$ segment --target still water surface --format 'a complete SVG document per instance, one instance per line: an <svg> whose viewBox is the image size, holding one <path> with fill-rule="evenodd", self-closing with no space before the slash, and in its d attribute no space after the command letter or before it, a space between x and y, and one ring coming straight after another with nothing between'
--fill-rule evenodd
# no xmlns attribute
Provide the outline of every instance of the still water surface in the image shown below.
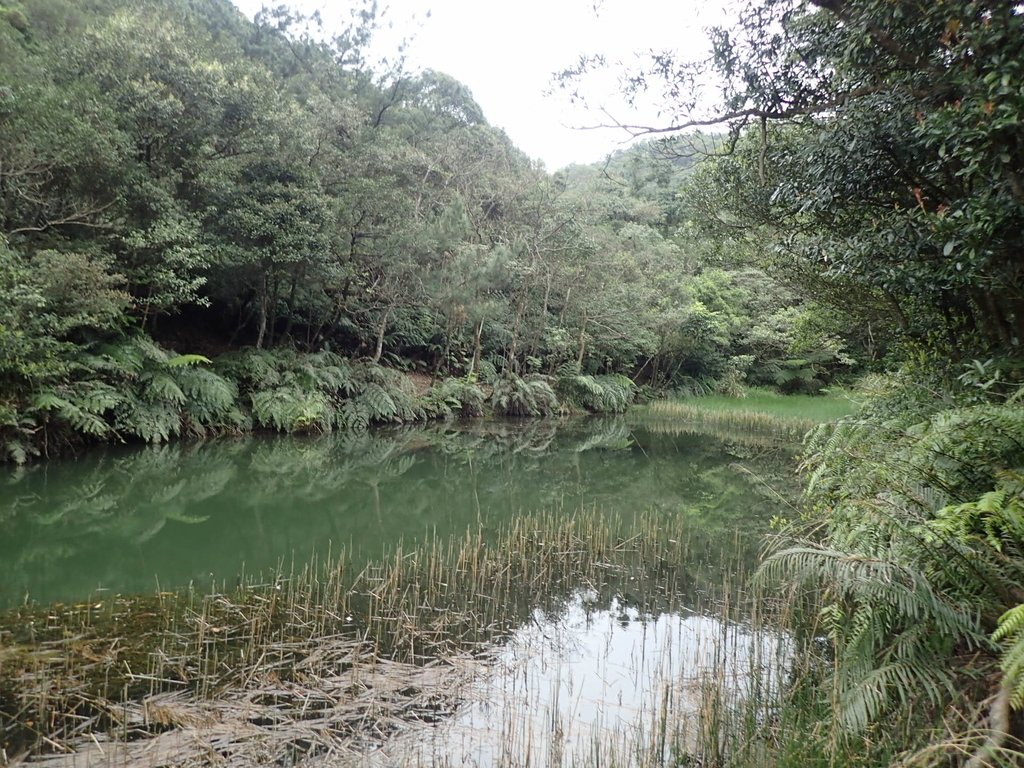
<svg viewBox="0 0 1024 768"><path fill-rule="evenodd" d="M641 510L687 511L705 536L727 542L737 527L759 531L780 504L767 486L789 471L786 451L761 444L631 424L625 418L593 418L559 422L481 422L465 425L448 424L311 438L253 438L141 448L123 447L88 452L77 458L4 471L0 478L0 607L30 599L41 602L82 600L97 590L132 593L239 580L244 575L304 562L312 552L343 548L371 558L399 541L466 531L467 526L492 530L516 514L546 509L576 510L587 506L627 516Z"/></svg>
<svg viewBox="0 0 1024 768"><path fill-rule="evenodd" d="M656 531L681 558L651 561L651 571L632 572L601 561L592 582L554 582L502 608L495 634L470 657L434 661L458 679L422 693L457 702L444 718L402 721L383 739L368 736L356 760L325 761L323 765L526 766L689 764L720 742L710 711L754 701L758 715L769 711L790 650L786 636L753 624L745 612L728 608L745 569L756 559L760 534L792 485L791 451L764 438L689 432L677 426L617 418L450 424L316 438L263 438L102 450L0 474L0 609L29 599L43 603L79 601L96 593L145 594L194 584L202 589L263 572L301 567L313 555L346 549L355 568L397 545L436 535L442 541L479 528L487 539L517 515L546 511L569 515L586 510L628 521L634 514L657 519ZM75 757L114 763L115 745L82 738ZM143 740L119 745L127 764L135 750L147 755L153 743ZM622 546L639 537L626 533Z"/></svg>

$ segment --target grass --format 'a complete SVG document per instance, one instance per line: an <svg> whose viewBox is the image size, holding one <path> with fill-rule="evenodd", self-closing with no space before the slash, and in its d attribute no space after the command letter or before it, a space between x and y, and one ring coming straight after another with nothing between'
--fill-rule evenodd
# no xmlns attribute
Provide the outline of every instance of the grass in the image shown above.
<svg viewBox="0 0 1024 768"><path fill-rule="evenodd" d="M651 618L687 609L717 612L736 626L751 621L719 556L701 544L691 547L683 519L643 514L625 522L591 509L570 518L555 513L517 518L495 537L473 529L457 540L434 540L408 550L401 547L354 574L343 552L301 569L212 594L190 591L72 605L21 607L0 619L0 747L12 762L30 758L54 765L217 765L296 764L305 760L360 761L394 743L397 737L445 721L474 702L494 700L493 689L483 685L523 627L541 626L541 617L557 616L585 589L591 606L610 608L625 594L631 610ZM654 681L647 711L660 713L642 728L626 725L592 745L604 765L661 766L667 753L686 754L703 749L693 712L678 715L670 705L680 696L672 677ZM531 696L512 695L503 702L510 714L496 732L478 734L483 743L505 744L510 766L538 759L522 746L550 738L552 723L516 720L515 711L528 711L549 692L537 683ZM722 710L722 697L712 685L697 703L709 712ZM544 758L560 764L593 764L580 754L554 751ZM401 764L439 764L436 756L408 754ZM707 673L717 680L719 666L711 665Z"/></svg>
<svg viewBox="0 0 1024 768"><path fill-rule="evenodd" d="M832 421L855 412L857 405L851 398L841 395L784 395L765 389L749 388L744 397L732 397L713 395L676 400L662 400L633 410L638 417L654 420L676 420L713 428L742 430L775 434L789 438L800 438L808 430L822 422Z"/></svg>

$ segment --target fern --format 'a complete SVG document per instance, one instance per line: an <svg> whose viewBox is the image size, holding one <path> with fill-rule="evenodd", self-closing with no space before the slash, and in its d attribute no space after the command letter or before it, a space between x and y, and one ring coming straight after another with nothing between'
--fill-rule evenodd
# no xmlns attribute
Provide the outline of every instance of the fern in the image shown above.
<svg viewBox="0 0 1024 768"><path fill-rule="evenodd" d="M890 723L911 722L916 713L939 711L963 691L971 674L982 675L1000 667L1018 708L1024 705L1024 610L1019 610L1024 569L1024 410L1004 402L945 406L928 393L915 401L905 385L884 392L859 416L811 431L805 442L806 493L810 508L823 511L821 518L810 514L807 525L816 526L813 542L802 536L771 553L761 568L760 579L789 584L817 597L818 616L832 641L835 656L833 686L838 695L835 725L841 730L885 729ZM966 670L956 656L971 648L976 655Z"/></svg>
<svg viewBox="0 0 1024 768"><path fill-rule="evenodd" d="M200 435L204 435L207 428L216 428L229 426L238 427L244 424L244 418L238 407L238 396L237 387L231 382L208 369L194 367L181 370L178 374L178 382L186 397L184 411L192 431Z"/></svg>
<svg viewBox="0 0 1024 768"><path fill-rule="evenodd" d="M992 636L994 642L1010 641L1002 655L1000 665L1011 692L1011 705L1016 709L1024 709L1024 604L1020 604L1007 611L1000 617L997 628Z"/></svg>
<svg viewBox="0 0 1024 768"><path fill-rule="evenodd" d="M93 437L100 438L107 436L110 430L109 425L102 415L106 408L102 408L98 411L90 410L89 406L92 401L87 400L81 403L73 401L71 396L66 393L62 396L53 391L45 391L35 397L33 403L33 410L47 414L51 419L65 423L78 433Z"/></svg>
<svg viewBox="0 0 1024 768"><path fill-rule="evenodd" d="M530 394L530 398L534 405L535 415L544 416L550 416L557 412L560 406L557 394L547 381L539 377L534 377L524 382Z"/></svg>
<svg viewBox="0 0 1024 768"><path fill-rule="evenodd" d="M142 399L154 403L164 402L179 407L185 404L187 398L178 383L170 373L158 370L145 372L139 376L139 393Z"/></svg>
<svg viewBox="0 0 1024 768"><path fill-rule="evenodd" d="M337 422L339 426L345 429L359 432L364 431L369 427L371 419L371 414L365 402L351 400L344 403L338 414Z"/></svg>
<svg viewBox="0 0 1024 768"><path fill-rule="evenodd" d="M181 433L181 413L176 405L168 401L151 401L136 397L126 398L117 410L116 425L121 433L134 435L149 443L159 443L166 442Z"/></svg>
<svg viewBox="0 0 1024 768"><path fill-rule="evenodd" d="M398 407L386 389L376 382L369 382L358 396L358 400L363 403L371 421L392 421L398 414Z"/></svg>
<svg viewBox="0 0 1024 768"><path fill-rule="evenodd" d="M0 460L10 460L17 464L24 464L31 458L39 456L41 452L39 445L33 438L38 426L35 419L27 413L21 413L12 406L0 403L0 455Z"/></svg>
<svg viewBox="0 0 1024 768"><path fill-rule="evenodd" d="M135 336L115 344L106 345L100 349L100 354L113 364L117 370L122 371L129 375L137 375L154 363L162 364L167 362L169 355L147 336Z"/></svg>
<svg viewBox="0 0 1024 768"><path fill-rule="evenodd" d="M432 386L425 399L426 409L431 415L445 417L455 414L468 417L484 415L485 396L482 390L475 384L465 379L446 379Z"/></svg>
<svg viewBox="0 0 1024 768"><path fill-rule="evenodd" d="M190 407L196 411L208 414L213 418L227 413L236 406L237 387L229 381L207 369L194 368L183 371L179 374L178 381L181 391L185 394Z"/></svg>
<svg viewBox="0 0 1024 768"><path fill-rule="evenodd" d="M538 376L525 380L513 374L509 374L495 381L490 399L495 412L502 415L521 417L532 417L552 415L559 407L558 397L548 382Z"/></svg>
<svg viewBox="0 0 1024 768"><path fill-rule="evenodd" d="M209 364L213 361L203 355L195 354L184 354L169 358L163 363L168 367L173 368L193 366L201 364Z"/></svg>
<svg viewBox="0 0 1024 768"><path fill-rule="evenodd" d="M564 375L557 379L556 384L557 392L564 402L576 409L584 409L592 411L598 411L602 410L603 389L593 376L574 374Z"/></svg>
<svg viewBox="0 0 1024 768"><path fill-rule="evenodd" d="M480 380L487 384L492 386L498 382L501 377L498 365L494 360L489 359L479 360L478 367L478 373ZM503 366L507 365L507 361L501 361Z"/></svg>
<svg viewBox="0 0 1024 768"><path fill-rule="evenodd" d="M247 349L222 355L214 363L215 369L226 377L235 380L245 387L257 390L268 389L282 385L281 368L281 359L278 354L265 350Z"/></svg>
<svg viewBox="0 0 1024 768"><path fill-rule="evenodd" d="M835 684L840 698L835 720L843 730L859 732L896 708L914 708L922 699L935 708L954 695L956 684L952 668L938 662L959 646L978 649L988 648L988 641L979 624L977 610L970 595L953 596L939 591L924 569L909 564L901 542L888 539L888 545L878 544L874 556L805 544L787 548L769 555L759 570L758 578L773 584L786 582L818 591L824 600L819 615L835 646ZM945 553L924 550L922 561L940 557Z"/></svg>
<svg viewBox="0 0 1024 768"><path fill-rule="evenodd" d="M332 414L327 400L320 392L309 392L286 386L254 393L252 396L253 416L258 425L284 432L291 432L329 429L332 423Z"/></svg>

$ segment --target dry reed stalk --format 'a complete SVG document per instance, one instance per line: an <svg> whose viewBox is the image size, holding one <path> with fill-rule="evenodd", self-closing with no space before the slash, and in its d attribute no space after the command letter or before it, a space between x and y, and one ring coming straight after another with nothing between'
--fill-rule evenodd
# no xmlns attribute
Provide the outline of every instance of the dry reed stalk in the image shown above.
<svg viewBox="0 0 1024 768"><path fill-rule="evenodd" d="M366 755L398 732L449 716L469 695L469 682L484 672L500 645L539 606L556 606L582 584L614 595L624 587L666 610L689 593L691 560L683 521L645 513L628 523L605 517L596 508L566 519L554 513L517 518L497 538L473 529L458 543L434 539L410 551L403 548L353 574L345 559L327 559L227 593L164 593L152 598L117 599L101 604L15 612L6 621L31 622L26 643L5 649L0 674L0 708L11 724L3 739L51 765L114 764L163 765L245 765L292 762L304 757Z"/></svg>

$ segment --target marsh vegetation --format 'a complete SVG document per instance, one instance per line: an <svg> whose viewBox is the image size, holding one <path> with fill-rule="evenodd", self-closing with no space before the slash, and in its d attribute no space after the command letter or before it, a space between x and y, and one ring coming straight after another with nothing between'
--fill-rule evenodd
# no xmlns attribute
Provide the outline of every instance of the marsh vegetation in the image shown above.
<svg viewBox="0 0 1024 768"><path fill-rule="evenodd" d="M493 424L464 432L419 430L367 435L357 445L329 438L205 446L167 455L168 447L104 456L47 491L87 505L74 521L34 520L31 525L71 525L66 541L105 540L104 552L157 539L163 527L182 527L167 545L184 557L210 556L201 542L226 536L206 528L221 513L226 528L247 529L233 514L253 514L240 489L246 476L211 482L202 471L232 475L231 456L278 466L279 496L261 488L264 548L275 549L287 564L246 577L231 559L203 566L221 577L176 590L165 572L162 592L75 594L73 582L43 584L65 602L25 602L3 614L0 686L5 725L3 748L11 759L31 755L50 764L206 764L248 765L254 762L371 760L433 765L442 755L454 764L580 764L598 754L647 765L707 749L703 708L723 718L751 695L751 680L778 690L779 660L788 648L775 632L760 633L764 605L747 601L743 576L757 558L758 529L778 507L778 501L734 461L775 479L788 475L788 451L777 446L720 442L707 435L641 428L618 418L571 424ZM81 556L65 543L47 556L30 537L17 571L32 573L31 559L45 557L52 573ZM317 518L314 508L351 533L343 544L315 526L300 557L295 524ZM91 514L82 487L100 499L103 476L110 476L109 498L130 499L134 485L154 494L149 505L96 503ZM13 485L22 499L38 495L30 471ZM369 510L371 537L360 540L355 510ZM234 511L205 505L220 489ZM138 574L124 577L117 590L139 586ZM132 527L133 510L148 509L150 516ZM161 561L145 556L151 574ZM34 518L30 503L18 514Z"/></svg>

